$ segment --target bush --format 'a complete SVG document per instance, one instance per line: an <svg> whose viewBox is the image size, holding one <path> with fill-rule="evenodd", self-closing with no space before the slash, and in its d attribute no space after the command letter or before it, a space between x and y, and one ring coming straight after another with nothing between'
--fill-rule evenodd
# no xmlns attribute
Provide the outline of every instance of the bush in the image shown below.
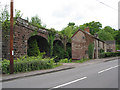
<svg viewBox="0 0 120 90"><path fill-rule="evenodd" d="M58 60L62 59L70 57L68 56L68 52L65 51L64 48L63 44L56 42L58 43L55 43L53 50L53 56L56 57L56 56L60 59Z"/></svg>
<svg viewBox="0 0 120 90"><path fill-rule="evenodd" d="M72 62L72 59L70 59L64 58L66 59L62 59L58 62L63 63L68 63Z"/></svg>
<svg viewBox="0 0 120 90"><path fill-rule="evenodd" d="M28 45L28 49L27 54L28 52L28 56L39 56L40 55L40 51L38 46L37 41L36 39L31 40L33 39L31 39Z"/></svg>
<svg viewBox="0 0 120 90"><path fill-rule="evenodd" d="M24 57L19 58L21 59L14 60L14 73L23 72L31 71L35 70L48 69L53 68L54 67L54 63L53 59L41 59L41 57L37 56L39 57L28 57L24 56ZM2 70L3 74L9 74L10 72L9 68L10 66L10 61L8 60L3 60L2 63Z"/></svg>
<svg viewBox="0 0 120 90"><path fill-rule="evenodd" d="M99 58L100 58L113 57L120 56L120 52L103 52L105 53L101 53L99 56Z"/></svg>

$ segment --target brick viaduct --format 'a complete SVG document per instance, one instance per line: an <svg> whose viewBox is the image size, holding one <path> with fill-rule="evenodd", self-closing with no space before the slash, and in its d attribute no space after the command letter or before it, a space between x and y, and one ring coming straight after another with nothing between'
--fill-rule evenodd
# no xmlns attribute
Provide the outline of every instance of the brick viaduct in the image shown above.
<svg viewBox="0 0 120 90"><path fill-rule="evenodd" d="M41 29L32 25L26 20L19 18L18 18L15 25L14 26L14 39L13 43L14 42L13 46L14 50L14 59L18 58L22 56L27 55L28 42L30 38L34 37L38 37L39 38L39 42L45 49L46 47L45 48L44 43L48 43L48 30L44 29ZM8 34L8 39L7 41L4 37L2 40L3 40L2 53L2 58L9 59L10 56L9 45L10 40L9 39L10 36ZM59 34L56 34L55 36L54 43L58 41L62 43L64 47L64 48L66 51L66 47L67 43L68 43L66 38L60 38ZM46 50L42 50L42 46L40 51L42 51L43 53L43 51L47 52Z"/></svg>

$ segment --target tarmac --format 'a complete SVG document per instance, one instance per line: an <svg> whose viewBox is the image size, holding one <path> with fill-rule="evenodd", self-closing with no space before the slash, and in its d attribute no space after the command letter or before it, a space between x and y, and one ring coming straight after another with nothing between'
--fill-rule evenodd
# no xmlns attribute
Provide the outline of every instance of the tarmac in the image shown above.
<svg viewBox="0 0 120 90"><path fill-rule="evenodd" d="M113 57L111 58L107 58L99 59L95 59L89 60L83 63L63 63L63 65L52 69L40 70L33 71L29 72L21 73L6 75L8 74L0 74L0 82L3 82L17 79L22 78L34 76L39 75L47 74L60 71L72 69L78 67L82 66L80 67L93 64L105 62L113 60L120 59L120 57Z"/></svg>

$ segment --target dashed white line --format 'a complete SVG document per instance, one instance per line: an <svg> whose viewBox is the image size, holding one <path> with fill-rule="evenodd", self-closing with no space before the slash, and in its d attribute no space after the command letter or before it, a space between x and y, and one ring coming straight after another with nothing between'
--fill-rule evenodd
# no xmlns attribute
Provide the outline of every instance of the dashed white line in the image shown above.
<svg viewBox="0 0 120 90"><path fill-rule="evenodd" d="M117 66L111 67L107 69L100 71L97 73L99 74L104 72L115 68L119 66L118 64Z"/></svg>
<svg viewBox="0 0 120 90"><path fill-rule="evenodd" d="M88 77L84 77L79 79L78 79L64 84L53 87L53 89L62 87L76 82L86 79Z"/></svg>

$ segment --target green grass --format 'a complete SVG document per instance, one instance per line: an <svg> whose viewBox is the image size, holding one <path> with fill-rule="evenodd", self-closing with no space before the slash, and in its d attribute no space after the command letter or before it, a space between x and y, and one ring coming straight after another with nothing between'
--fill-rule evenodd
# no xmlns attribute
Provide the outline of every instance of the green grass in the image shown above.
<svg viewBox="0 0 120 90"><path fill-rule="evenodd" d="M90 59L83 59L79 60L76 60L72 63L83 63L89 60Z"/></svg>

